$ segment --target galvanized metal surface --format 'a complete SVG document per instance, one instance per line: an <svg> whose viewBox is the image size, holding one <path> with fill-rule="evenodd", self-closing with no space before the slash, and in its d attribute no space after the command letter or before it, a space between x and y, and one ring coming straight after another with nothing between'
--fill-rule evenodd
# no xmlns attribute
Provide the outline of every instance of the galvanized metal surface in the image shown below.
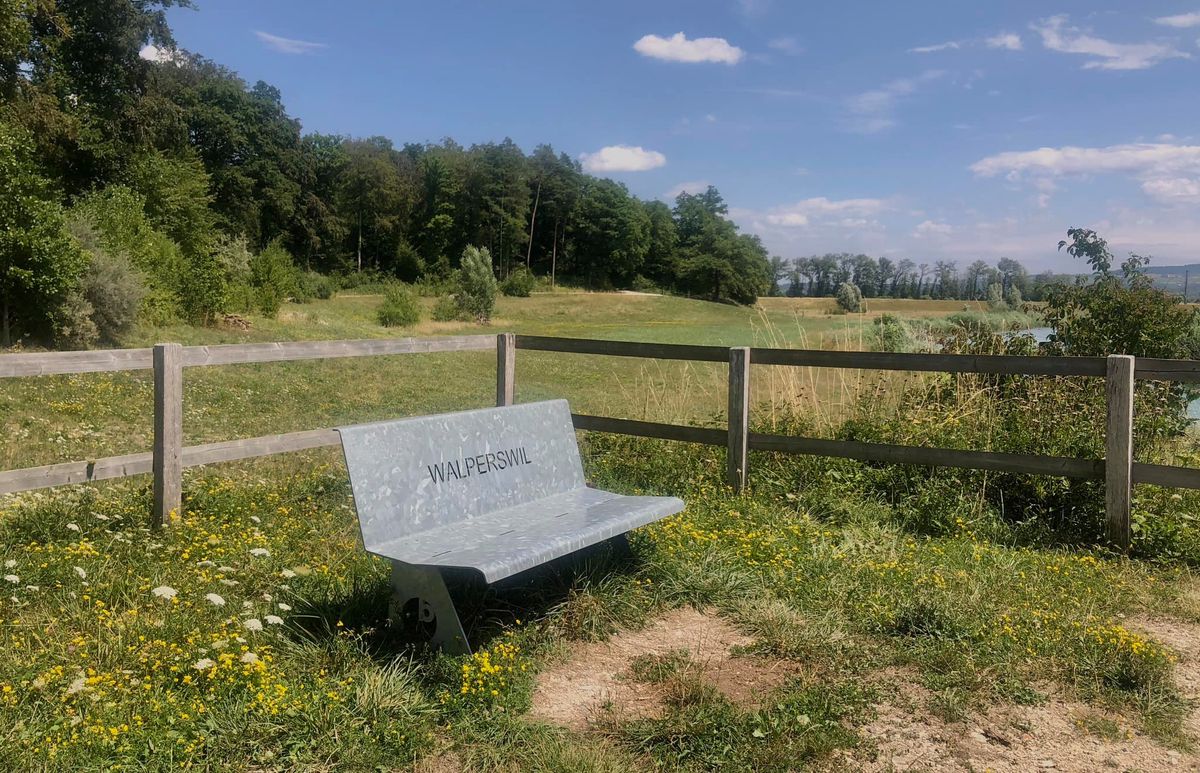
<svg viewBox="0 0 1200 773"><path fill-rule="evenodd" d="M668 497L629 497L586 488L568 403L559 400L339 428L366 550L385 558L418 565L475 568L490 583L682 510L683 501Z"/></svg>

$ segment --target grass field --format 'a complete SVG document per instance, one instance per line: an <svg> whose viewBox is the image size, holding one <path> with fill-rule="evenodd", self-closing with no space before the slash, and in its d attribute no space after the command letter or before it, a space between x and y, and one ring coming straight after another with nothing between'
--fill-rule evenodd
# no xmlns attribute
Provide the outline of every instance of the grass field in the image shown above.
<svg viewBox="0 0 1200 773"><path fill-rule="evenodd" d="M916 761L946 769L1032 769L1051 759L1060 770L1158 769L1195 759L1195 686L1200 679L1200 586L1185 566L999 540L971 507L944 514L948 526L935 536L909 530L897 504L858 489L854 464L756 455L753 490L741 497L724 488L721 450L585 434L582 439L589 481L612 490L678 495L689 504L685 513L634 534L632 562L601 549L491 590L478 606L472 658L435 656L400 643L387 623L387 566L362 554L344 471L331 450L188 471L184 515L159 533L145 528L149 494L145 479L0 498L0 634L0 769L459 770L891 770ZM491 403L493 357L464 353L188 370L185 430L192 443ZM807 301L770 301L761 312L670 298L565 294L503 300L491 330L656 341L866 348L870 321L821 313ZM146 449L150 390L143 374L0 381L1 468ZM701 419L721 411L724 373L621 359L521 352L518 357L518 399L569 396L577 410L621 416ZM174 329L143 331L133 345L392 335L372 322L377 297L344 298L284 309L277 321L255 319L250 332ZM846 381L783 385L761 377L765 389L808 389L812 400L857 389ZM476 332L477 327L426 323L411 334ZM696 620L698 634L680 639L662 620ZM579 691L591 683L609 685L609 700ZM581 722L562 721L566 705L587 710ZM957 312L920 303L913 315Z"/></svg>
<svg viewBox="0 0 1200 773"><path fill-rule="evenodd" d="M345 339L503 332L658 342L858 349L871 348L871 315L854 316L819 313L808 300L777 299L758 310L669 297L622 294L553 293L523 299L501 298L491 326L425 321L410 329L384 329L374 319L380 296L344 296L302 305L286 304L276 320L253 317L250 331L179 326L139 330L127 345L148 346L161 341L202 344L292 340ZM298 362L188 369L185 378L185 438L191 444L486 405L494 398L494 357L488 353L470 352L379 358ZM151 382L149 373L119 373L8 380L0 384L0 429L10 441L0 446L0 470L142 451L150 445ZM715 363L688 363L521 352L518 361L517 390L522 401L566 396L578 412L642 419L704 423L725 410L725 367ZM870 375L764 368L759 396L766 401L786 388L830 401L842 400ZM913 301L919 315L960 312L962 303Z"/></svg>

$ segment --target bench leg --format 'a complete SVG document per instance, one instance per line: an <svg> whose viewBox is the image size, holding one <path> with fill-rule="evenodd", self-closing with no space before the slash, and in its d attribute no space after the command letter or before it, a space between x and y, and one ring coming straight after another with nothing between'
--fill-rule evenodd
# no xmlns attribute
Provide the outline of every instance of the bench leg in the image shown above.
<svg viewBox="0 0 1200 773"><path fill-rule="evenodd" d="M435 567L419 566L392 561L392 582L394 593L393 617L405 628L427 632L430 645L452 655L470 654L470 647L450 594L440 571Z"/></svg>

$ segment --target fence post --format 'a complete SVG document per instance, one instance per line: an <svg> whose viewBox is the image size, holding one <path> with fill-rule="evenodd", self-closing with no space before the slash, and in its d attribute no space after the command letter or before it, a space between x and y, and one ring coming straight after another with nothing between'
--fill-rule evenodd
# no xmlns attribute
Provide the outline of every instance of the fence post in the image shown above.
<svg viewBox="0 0 1200 773"><path fill-rule="evenodd" d="M514 404L515 390L514 384L516 347L515 340L515 334L511 333L498 334L496 343L497 363L496 402L497 406L507 406Z"/></svg>
<svg viewBox="0 0 1200 773"><path fill-rule="evenodd" d="M728 482L736 492L741 492L746 484L748 469L748 415L750 372L750 349L746 347L736 347L729 349L728 401L728 441L727 468Z"/></svg>
<svg viewBox="0 0 1200 773"><path fill-rule="evenodd" d="M172 513L178 514L181 509L182 487L182 448L183 444L182 423L183 398L182 379L183 350L180 343L155 344L152 355L154 378L154 434L152 467L153 477L153 509L151 526L158 527L168 522Z"/></svg>
<svg viewBox="0 0 1200 773"><path fill-rule="evenodd" d="M1131 519L1133 440L1133 405L1135 374L1135 357L1126 355L1112 355L1107 358L1106 392L1107 408L1105 470L1106 482L1106 530L1109 541L1123 550L1128 548L1131 540Z"/></svg>

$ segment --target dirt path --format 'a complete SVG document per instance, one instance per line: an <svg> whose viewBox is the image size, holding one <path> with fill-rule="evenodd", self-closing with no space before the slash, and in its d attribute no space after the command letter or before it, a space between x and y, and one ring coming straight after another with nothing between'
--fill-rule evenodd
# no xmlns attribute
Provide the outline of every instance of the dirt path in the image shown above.
<svg viewBox="0 0 1200 773"><path fill-rule="evenodd" d="M961 723L948 724L929 713L930 694L909 674L877 674L879 683L896 688L894 696L877 707L877 718L859 730L866 742L833 761L840 768L869 771L993 771L1000 773L1037 770L1084 771L1109 770L1119 771L1200 770L1200 755L1172 750L1147 737L1123 716L1074 700L1067 692L1050 689L1049 699L1037 706L998 705ZM701 677L741 705L749 706L802 669L800 664L769 661L737 653L737 648L753 642L720 617L690 609L673 611L639 631L622 632L605 642L576 644L562 662L539 675L530 717L577 731L587 731L598 719L658 716L664 704L656 688L630 679L630 663L640 655L664 655L684 650ZM1200 702L1200 626L1173 619L1144 617L1129 622L1175 650L1179 656L1175 677L1185 697ZM1184 724L1190 734L1200 740L1200 711L1194 710Z"/></svg>

